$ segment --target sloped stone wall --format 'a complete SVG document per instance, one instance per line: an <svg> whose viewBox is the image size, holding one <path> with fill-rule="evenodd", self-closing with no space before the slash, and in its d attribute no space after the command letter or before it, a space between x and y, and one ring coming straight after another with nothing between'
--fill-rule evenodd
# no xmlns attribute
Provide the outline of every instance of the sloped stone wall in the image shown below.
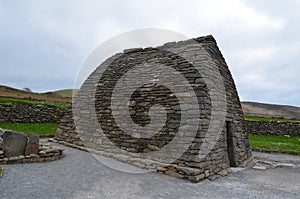
<svg viewBox="0 0 300 199"><path fill-rule="evenodd" d="M55 137L59 142L84 148L91 148L93 152L112 157L128 162L137 166L150 169L196 182L213 175L225 175L230 167L228 151L229 143L233 153L231 158L235 166L239 166L251 156L250 148L247 135L243 130L243 114L236 88L229 70L223 57L217 46L216 42L212 36L208 36L185 41L168 43L163 46L155 48L135 49L127 50L108 59L89 76L75 96L73 105L62 120ZM141 138L138 132L129 133L123 131L119 125L123 125L126 130L126 122L121 124L116 122L114 115L125 116L128 112L120 107L115 107L113 116L111 107L112 93L116 84L131 68L146 62L151 65L160 64L171 67L182 74L195 91L197 99L197 106L201 112L195 111L193 103L186 103L183 108L179 104L180 97L185 96L185 90L176 95L172 94L172 89L155 83L144 84L133 92L128 102L129 115L134 123L144 127L150 123L149 116L150 108L155 105L160 105L164 107L167 113L166 120L157 121L155 125L164 127L160 132L148 138ZM178 134L179 127L183 129L184 135L180 141L179 147L187 143L189 147L178 156L178 148L170 148L165 155L151 155L163 147L170 144ZM195 131L192 126L187 125L181 126L182 109L186 111L190 117L200 119ZM143 72L136 75L154 76L160 74L155 68L145 68ZM224 117L226 121L220 129L214 128L219 121L210 122L213 118ZM220 93L214 92L220 86L224 87L223 97L217 97ZM174 161L169 164L164 162L165 158L177 157ZM231 142L228 142L228 128L232 133ZM132 78L125 81L135 83L138 78ZM222 85L215 84L217 78L221 78ZM103 66L109 66L103 74L101 70ZM183 85L179 83L174 85L175 90ZM199 66L201 71L194 69L193 65ZM194 63L188 62L189 58L196 61ZM214 143L212 148L208 148L211 143ZM122 104L122 99L116 102ZM209 136L209 130L213 130Z"/></svg>
<svg viewBox="0 0 300 199"><path fill-rule="evenodd" d="M64 108L60 108L52 106L36 105L19 104L15 103L0 103L0 122L21 123L59 123L61 118L64 116L66 109Z"/></svg>
<svg viewBox="0 0 300 199"><path fill-rule="evenodd" d="M270 121L244 121L245 129L246 132L249 133L257 135L288 135L293 136L300 135L300 122L288 122Z"/></svg>

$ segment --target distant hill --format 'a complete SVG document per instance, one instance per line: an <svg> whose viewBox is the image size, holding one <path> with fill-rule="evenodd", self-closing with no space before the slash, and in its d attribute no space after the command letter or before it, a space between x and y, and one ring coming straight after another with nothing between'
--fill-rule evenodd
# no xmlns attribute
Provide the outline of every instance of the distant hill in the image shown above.
<svg viewBox="0 0 300 199"><path fill-rule="evenodd" d="M242 106L244 114L245 115L256 116L269 117L273 117L291 119L300 119L300 107L297 107L285 105L279 105L262 103L254 102L242 102Z"/></svg>
<svg viewBox="0 0 300 199"><path fill-rule="evenodd" d="M61 90L49 92L43 93L45 94L52 95L57 97L68 98L72 98L73 94L74 91L76 94L77 90L71 89L64 89L62 90Z"/></svg>
<svg viewBox="0 0 300 199"><path fill-rule="evenodd" d="M70 91L64 92L66 91L59 91L44 93L38 93L22 90L6 86L2 85L0 85L0 97L12 98L21 99L35 100L39 101L58 102L71 102L72 96L71 92ZM66 89L69 90L73 90L71 89ZM67 93L68 93L68 95L64 94Z"/></svg>
<svg viewBox="0 0 300 199"><path fill-rule="evenodd" d="M274 117L290 119L300 119L300 107L297 107L285 105L279 105L262 103L252 102L242 102L242 107L245 115L253 116L270 117ZM43 93L37 93L21 90L6 86L0 85L0 97L4 97L22 99L26 99L43 101L56 102L71 102L74 89L66 89L55 91ZM74 91L77 92L77 90Z"/></svg>

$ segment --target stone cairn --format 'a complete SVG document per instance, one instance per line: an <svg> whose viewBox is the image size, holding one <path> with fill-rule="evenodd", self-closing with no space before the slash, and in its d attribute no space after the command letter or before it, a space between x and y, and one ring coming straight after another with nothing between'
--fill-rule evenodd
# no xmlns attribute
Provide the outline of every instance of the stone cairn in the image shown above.
<svg viewBox="0 0 300 199"><path fill-rule="evenodd" d="M0 129L0 164L19 163L23 163L42 162L55 160L60 159L63 155L63 148L58 147L45 142L40 142L39 136L35 134L29 134L28 136L20 132L8 130Z"/></svg>

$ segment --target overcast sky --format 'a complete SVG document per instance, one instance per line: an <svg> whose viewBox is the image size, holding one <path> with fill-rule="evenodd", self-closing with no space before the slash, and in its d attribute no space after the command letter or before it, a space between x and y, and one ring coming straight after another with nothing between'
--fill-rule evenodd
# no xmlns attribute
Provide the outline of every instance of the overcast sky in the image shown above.
<svg viewBox="0 0 300 199"><path fill-rule="evenodd" d="M175 31L191 38L212 34L216 39L233 75L241 100L246 101L252 101L300 106L300 11L300 0L275 1L271 0L251 0L247 1L237 0L205 0L150 0L112 0L106 1L44 0L10 1L0 0L0 64L1 68L0 79L0 84L21 88L28 87L37 92L41 92L67 88L72 88L82 65L91 52L102 43L114 36L124 32L142 28L160 28Z"/></svg>

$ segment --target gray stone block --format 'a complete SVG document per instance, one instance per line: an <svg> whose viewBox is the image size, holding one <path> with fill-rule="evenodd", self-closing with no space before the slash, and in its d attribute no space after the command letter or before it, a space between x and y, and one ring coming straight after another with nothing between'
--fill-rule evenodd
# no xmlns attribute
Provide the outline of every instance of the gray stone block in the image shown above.
<svg viewBox="0 0 300 199"><path fill-rule="evenodd" d="M27 145L25 151L25 156L32 154L38 154L39 152L39 135L33 134L29 134L28 136L28 140Z"/></svg>
<svg viewBox="0 0 300 199"><path fill-rule="evenodd" d="M14 131L4 131L6 132L2 135L3 139L3 151L6 158L22 155L24 155L28 139L26 135L22 133Z"/></svg>

